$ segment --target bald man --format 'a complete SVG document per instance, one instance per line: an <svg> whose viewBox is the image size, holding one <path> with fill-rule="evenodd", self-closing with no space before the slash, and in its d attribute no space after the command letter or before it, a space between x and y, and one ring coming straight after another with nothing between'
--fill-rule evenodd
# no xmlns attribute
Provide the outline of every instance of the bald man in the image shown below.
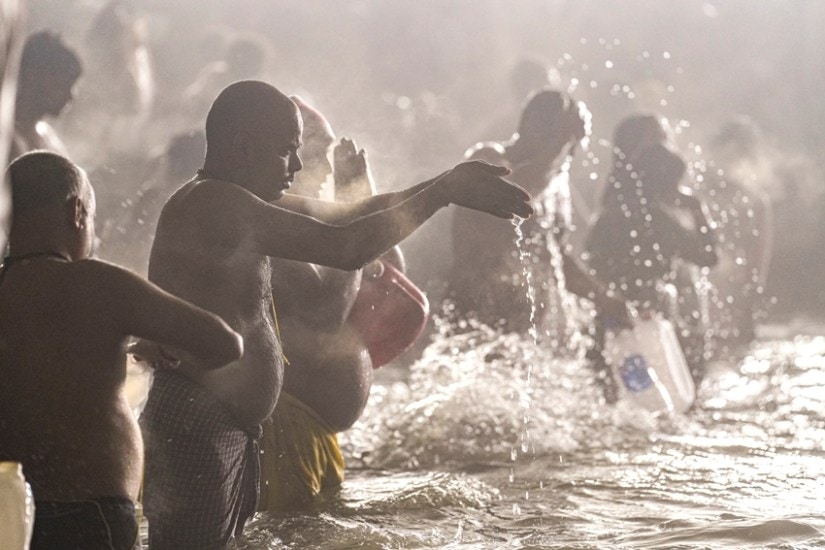
<svg viewBox="0 0 825 550"><path fill-rule="evenodd" d="M479 162L466 163L404 191L376 196L352 203L333 203L285 194L302 165L300 155L302 124L297 105L275 88L261 81L240 81L225 88L212 105L206 121L207 151L203 169L171 197L161 213L150 259L149 278L162 287L221 316L245 337L245 354L241 360L208 373L185 358L176 373L158 372L141 421L148 444L144 509L148 519L151 548L223 548L256 509L259 486L257 439L261 422L271 414L281 391L284 364L272 298L270 256L350 270L359 268L386 252L445 206L456 204L506 218L531 215L528 193L502 179L508 170Z"/></svg>
<svg viewBox="0 0 825 550"><path fill-rule="evenodd" d="M63 156L47 152L34 152L19 157L9 166L14 213L7 255L0 269L0 460L22 462L25 476L32 486L36 507L32 549L99 548L131 549L137 542L138 531L134 508L141 479L142 445L139 429L125 396L126 345L131 334L197 354L199 368L214 368L241 357L241 338L215 315L197 308L116 266L90 259L94 237L95 196L84 172Z"/></svg>

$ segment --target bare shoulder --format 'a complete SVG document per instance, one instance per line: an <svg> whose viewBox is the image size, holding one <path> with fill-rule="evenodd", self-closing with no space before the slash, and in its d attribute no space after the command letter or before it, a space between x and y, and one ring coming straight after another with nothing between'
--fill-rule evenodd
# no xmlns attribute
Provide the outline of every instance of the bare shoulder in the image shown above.
<svg viewBox="0 0 825 550"><path fill-rule="evenodd" d="M480 160L492 164L509 167L509 163L506 158L504 146L498 142L489 142L478 142L467 150L464 156L466 160Z"/></svg>
<svg viewBox="0 0 825 550"><path fill-rule="evenodd" d="M254 197L250 192L235 184L220 180L210 179L193 180L183 185L172 195L164 206L164 212L173 211L177 216L183 211L192 211L209 210L213 208L225 208L232 205L238 197L245 197L250 198Z"/></svg>
<svg viewBox="0 0 825 550"><path fill-rule="evenodd" d="M79 288L86 288L98 295L105 293L122 291L134 286L144 286L149 283L138 275L125 268L103 260L95 259L85 259L72 262L67 266L72 284Z"/></svg>

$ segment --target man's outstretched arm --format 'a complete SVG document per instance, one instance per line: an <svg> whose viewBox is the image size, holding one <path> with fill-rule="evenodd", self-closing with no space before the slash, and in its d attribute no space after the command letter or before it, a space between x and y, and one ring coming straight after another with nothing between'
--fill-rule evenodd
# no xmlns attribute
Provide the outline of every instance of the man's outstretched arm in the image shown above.
<svg viewBox="0 0 825 550"><path fill-rule="evenodd" d="M193 200L202 201L204 210L213 214L200 223L204 236L230 247L245 246L267 256L297 260L349 270L356 269L377 258L408 236L443 207L454 204L506 219L532 216L529 194L519 187L503 179L508 169L479 162L468 162L458 166L431 181L420 184L389 199L378 196L374 200L387 200L390 206L369 213L343 225L336 225L266 203L239 187L216 181L201 182Z"/></svg>

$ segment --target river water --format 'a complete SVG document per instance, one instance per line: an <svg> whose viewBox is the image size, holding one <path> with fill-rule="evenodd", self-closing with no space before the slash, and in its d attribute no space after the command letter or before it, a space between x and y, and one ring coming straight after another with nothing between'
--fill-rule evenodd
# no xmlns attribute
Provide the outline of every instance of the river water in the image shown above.
<svg viewBox="0 0 825 550"><path fill-rule="evenodd" d="M825 548L825 326L792 322L762 327L758 341L742 352L713 364L700 390L696 408L685 415L655 418L624 403L605 406L582 359L557 359L530 340L479 328L459 334L439 334L404 377L392 370L379 371L368 406L360 422L341 438L349 466L343 491L312 513L288 515L258 514L238 549L450 548L455 549L750 548Z"/></svg>

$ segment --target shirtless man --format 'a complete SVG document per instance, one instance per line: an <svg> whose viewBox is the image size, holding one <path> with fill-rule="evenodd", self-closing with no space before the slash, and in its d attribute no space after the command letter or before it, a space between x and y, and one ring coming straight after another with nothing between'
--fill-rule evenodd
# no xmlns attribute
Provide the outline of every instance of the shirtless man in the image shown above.
<svg viewBox="0 0 825 550"><path fill-rule="evenodd" d="M364 338L349 316L362 284L362 277L378 277L388 262L403 269L403 257L397 246L389 252L363 270L348 271L284 259L272 259L272 281L285 353L290 362L284 373L284 385L275 411L264 424L263 451L261 458L261 510L287 511L313 504L322 493L339 487L344 478L344 459L339 447L336 434L350 428L361 415L370 393L374 365ZM359 200L374 195L376 190L368 169L364 150L358 151L351 140L344 138L333 148L335 136L325 116L295 96L303 121L302 170L297 174L290 192L309 197L325 196L343 201ZM393 319L383 318L380 323L393 323Z"/></svg>
<svg viewBox="0 0 825 550"><path fill-rule="evenodd" d="M14 213L9 252L0 269L0 458L22 463L25 476L32 485L36 508L32 548L133 548L138 533L134 507L142 472L142 443L137 423L125 398L126 345L131 334L198 354L200 368L216 368L241 356L241 337L214 315L185 302L117 266L90 259L94 237L95 196L84 172L64 157L48 152L33 152L17 158L8 169L12 187Z"/></svg>
<svg viewBox="0 0 825 550"><path fill-rule="evenodd" d="M511 140L505 143L483 142L470 149L465 156L512 168L511 179L533 195L538 214L523 226L524 245L533 257L532 282L536 289L537 312L535 322L548 333L548 323L556 324L564 309L554 310L552 300L559 301L559 286L572 293L592 301L598 311L626 322L627 316L624 302L588 273L579 260L572 256L563 240L571 215L570 194L566 177L571 154L587 134L587 111L565 94L551 89L534 92L524 107L518 129ZM457 211L453 220L453 266L450 277L450 293L462 314L472 313L489 326L500 326L505 330L526 333L531 327L531 305L527 298L521 262L516 248L513 228L500 220L480 217L469 211Z"/></svg>
<svg viewBox="0 0 825 550"><path fill-rule="evenodd" d="M71 101L73 96L73 89L82 72L81 64L77 55L56 35L47 31L43 31L30 35L26 40L21 58L17 94L15 117L15 130L10 159L26 152L39 149L46 149L62 154L66 154L66 147L53 128L44 119L58 116Z"/></svg>
<svg viewBox="0 0 825 550"><path fill-rule="evenodd" d="M223 548L255 510L259 486L256 438L260 433L260 423L271 414L280 394L283 377L283 356L272 305L270 256L351 270L359 268L383 254L444 207L452 203L506 218L531 216L528 193L500 178L509 170L479 162L466 163L404 191L374 196L354 203L333 203L284 194L302 165L299 155L302 127L297 105L275 88L260 81L240 81L225 88L213 104L206 121L207 151L203 170L169 199L161 214L150 259L149 278L167 290L220 315L245 338L245 355L240 361L207 373L192 359L182 358L179 375L158 371L141 421L147 441L147 462L144 501L152 548ZM268 204L277 200L284 208Z"/></svg>

